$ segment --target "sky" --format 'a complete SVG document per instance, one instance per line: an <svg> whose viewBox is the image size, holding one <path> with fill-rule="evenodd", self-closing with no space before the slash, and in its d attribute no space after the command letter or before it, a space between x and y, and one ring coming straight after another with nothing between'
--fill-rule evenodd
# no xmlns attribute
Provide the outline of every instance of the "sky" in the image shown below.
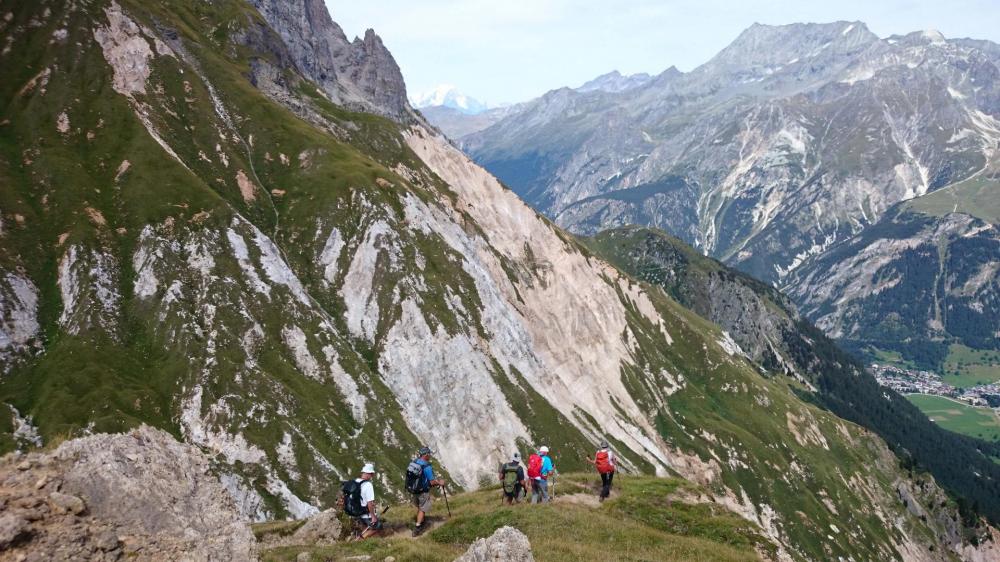
<svg viewBox="0 0 1000 562"><path fill-rule="evenodd" d="M685 72L708 60L752 23L781 24L800 22L862 21L881 37L926 29L937 29L947 37L970 37L1000 42L1000 0L469 0L325 0L333 17L351 39L374 27L401 67L411 97L443 83L453 84L463 93L492 105L525 101L562 86L574 87L614 69L626 74L641 72L656 74L673 65Z"/></svg>

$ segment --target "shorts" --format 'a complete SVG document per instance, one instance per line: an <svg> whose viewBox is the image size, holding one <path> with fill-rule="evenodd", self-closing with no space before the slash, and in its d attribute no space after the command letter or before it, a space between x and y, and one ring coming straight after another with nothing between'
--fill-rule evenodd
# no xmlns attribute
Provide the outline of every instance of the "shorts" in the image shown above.
<svg viewBox="0 0 1000 562"><path fill-rule="evenodd" d="M432 504L432 497L429 491L418 494L412 494L412 504L422 512L427 513L430 511Z"/></svg>

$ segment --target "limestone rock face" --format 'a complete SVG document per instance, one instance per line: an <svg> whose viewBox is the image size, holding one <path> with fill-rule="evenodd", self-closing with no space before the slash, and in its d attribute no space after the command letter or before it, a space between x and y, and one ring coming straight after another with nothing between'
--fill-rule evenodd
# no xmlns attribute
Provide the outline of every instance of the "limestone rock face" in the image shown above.
<svg viewBox="0 0 1000 562"><path fill-rule="evenodd" d="M373 30L367 30L364 37L350 42L340 26L334 22L323 0L250 0L270 26L282 37L295 64L304 76L314 81L322 87L334 102L360 110L369 111L400 121L410 120L412 113L407 102L405 85L401 72L393 57Z"/></svg>
<svg viewBox="0 0 1000 562"><path fill-rule="evenodd" d="M513 527L506 526L499 529L489 538L479 539L461 556L454 562L534 562L530 544L526 535Z"/></svg>
<svg viewBox="0 0 1000 562"><path fill-rule="evenodd" d="M7 549L1 559L17 559L22 554L47 559L116 560L123 557L135 560L251 560L257 557L256 542L247 524L240 519L231 499L217 478L210 474L208 459L196 448L178 442L166 432L144 426L127 434L101 434L66 442L53 452L9 455L0 460L0 504L7 506L0 520L0 545Z"/></svg>

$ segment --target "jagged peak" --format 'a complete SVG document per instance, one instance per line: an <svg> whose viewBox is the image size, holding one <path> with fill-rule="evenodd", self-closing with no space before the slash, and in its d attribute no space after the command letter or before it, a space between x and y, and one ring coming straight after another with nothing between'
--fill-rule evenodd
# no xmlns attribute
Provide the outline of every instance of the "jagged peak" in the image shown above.
<svg viewBox="0 0 1000 562"><path fill-rule="evenodd" d="M396 61L373 29L367 29L362 37L349 41L342 29L333 19L323 0L248 0L285 42L298 70L306 77L316 82L336 102L351 108L379 114L401 121L409 120L412 112L407 101L405 82Z"/></svg>

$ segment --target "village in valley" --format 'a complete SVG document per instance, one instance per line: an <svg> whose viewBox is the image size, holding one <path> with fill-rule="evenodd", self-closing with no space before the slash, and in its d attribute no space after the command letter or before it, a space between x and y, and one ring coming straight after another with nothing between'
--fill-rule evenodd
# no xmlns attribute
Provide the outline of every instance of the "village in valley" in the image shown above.
<svg viewBox="0 0 1000 562"><path fill-rule="evenodd" d="M890 388L901 394L919 394L934 395L950 398L964 402L971 406L1000 408L1000 382L978 385L966 388L955 387L943 381L941 375L930 371L907 369L892 365L875 363L870 365L869 369L880 385Z"/></svg>

